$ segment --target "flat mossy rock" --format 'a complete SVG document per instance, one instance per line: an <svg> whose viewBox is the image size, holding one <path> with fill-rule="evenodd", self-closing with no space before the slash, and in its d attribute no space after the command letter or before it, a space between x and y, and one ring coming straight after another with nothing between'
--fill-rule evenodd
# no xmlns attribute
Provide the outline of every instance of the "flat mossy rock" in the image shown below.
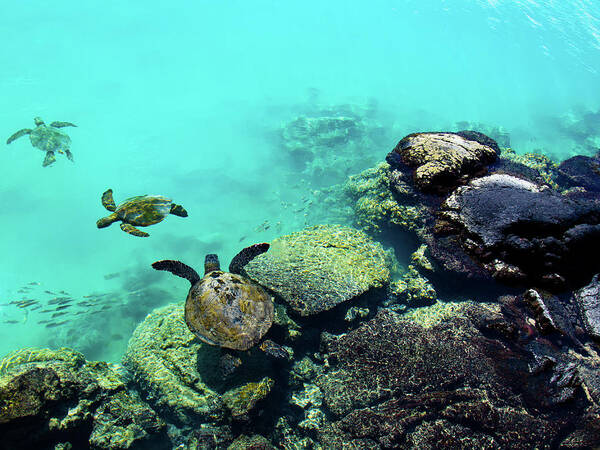
<svg viewBox="0 0 600 450"><path fill-rule="evenodd" d="M386 158L392 167L403 164L414 169L413 176L414 182L417 188L424 192L431 193L444 193L456 186L464 183L472 177L484 172L487 165L495 161L499 153L498 145L490 138L480 133L469 131L454 133L447 132L425 133L413 133L403 138Z"/></svg>
<svg viewBox="0 0 600 450"><path fill-rule="evenodd" d="M198 370L201 358L219 358L219 350L200 342L189 330L183 321L184 313L184 304L171 304L155 310L134 330L122 362L133 374L134 380L158 412L178 424L188 425L196 421L209 422L217 421L225 415L225 408L218 394L205 385Z"/></svg>
<svg viewBox="0 0 600 450"><path fill-rule="evenodd" d="M58 350L31 348L13 352L5 357L0 364L0 448L13 449L54 448L100 448L104 449L169 448L171 444L166 433L166 425L148 405L141 401L137 395L127 390L122 368L102 362L87 362L81 353L65 348Z"/></svg>
<svg viewBox="0 0 600 450"><path fill-rule="evenodd" d="M275 239L271 244L270 250L254 259L244 267L247 276L281 296L295 312L303 316L309 316L332 309L337 305L363 294L372 289L383 287L389 282L390 274L386 261L385 253L381 245L373 241L363 232L347 227L332 225L322 225L307 228L301 231Z"/></svg>

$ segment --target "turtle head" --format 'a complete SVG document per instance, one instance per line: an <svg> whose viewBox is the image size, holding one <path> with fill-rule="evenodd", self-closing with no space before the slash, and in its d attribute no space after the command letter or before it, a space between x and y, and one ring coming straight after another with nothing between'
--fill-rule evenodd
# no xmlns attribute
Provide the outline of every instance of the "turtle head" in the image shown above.
<svg viewBox="0 0 600 450"><path fill-rule="evenodd" d="M103 228L107 227L113 223L117 220L117 218L116 214L112 214L108 216L100 219L96 223L98 228Z"/></svg>
<svg viewBox="0 0 600 450"><path fill-rule="evenodd" d="M216 270L220 270L220 265L218 257L216 254L207 254L205 258L205 275L211 272Z"/></svg>
<svg viewBox="0 0 600 450"><path fill-rule="evenodd" d="M43 120L39 117L35 117L34 120L35 125L38 126L43 125L45 124Z"/></svg>

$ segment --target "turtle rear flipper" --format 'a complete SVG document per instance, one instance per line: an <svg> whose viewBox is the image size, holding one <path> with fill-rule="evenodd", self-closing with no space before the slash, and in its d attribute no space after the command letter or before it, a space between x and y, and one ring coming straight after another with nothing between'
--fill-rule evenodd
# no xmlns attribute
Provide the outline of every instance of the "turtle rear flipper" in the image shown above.
<svg viewBox="0 0 600 450"><path fill-rule="evenodd" d="M109 189L103 193L101 201L103 206L108 210L112 212L116 211L116 206L113 197L113 193L112 189Z"/></svg>
<svg viewBox="0 0 600 450"><path fill-rule="evenodd" d="M9 144L13 142L15 140L25 135L26 135L30 134L32 130L30 129L22 129L11 135L7 140L7 144Z"/></svg>
<svg viewBox="0 0 600 450"><path fill-rule="evenodd" d="M57 128L67 127L71 126L72 127L76 127L78 126L74 124L69 122L57 121L55 121L51 123L50 126Z"/></svg>
<svg viewBox="0 0 600 450"><path fill-rule="evenodd" d="M152 267L157 270L168 271L177 276L187 279L193 285L197 283L201 279L197 272L194 269L179 261L173 260L163 260L152 263Z"/></svg>
<svg viewBox="0 0 600 450"><path fill-rule="evenodd" d="M50 165L56 161L56 159L54 153L55 152L50 151L46 153L46 156L43 162L43 167L49 166Z"/></svg>
<svg viewBox="0 0 600 450"><path fill-rule="evenodd" d="M68 159L73 162L74 162L73 154L72 154L69 149L65 150L65 154Z"/></svg>
<svg viewBox="0 0 600 450"><path fill-rule="evenodd" d="M242 275L242 269L246 264L259 255L266 252L269 248L271 244L265 243L259 243L245 248L238 253L232 260L229 267L229 272L238 274Z"/></svg>
<svg viewBox="0 0 600 450"><path fill-rule="evenodd" d="M138 229L132 225L130 224L124 223L120 223L120 228L125 232L132 235L140 237L147 237L150 235L149 234Z"/></svg>
<svg viewBox="0 0 600 450"><path fill-rule="evenodd" d="M170 214L173 214L182 217L187 217L188 215L187 211L180 205L174 204L174 202L171 206Z"/></svg>

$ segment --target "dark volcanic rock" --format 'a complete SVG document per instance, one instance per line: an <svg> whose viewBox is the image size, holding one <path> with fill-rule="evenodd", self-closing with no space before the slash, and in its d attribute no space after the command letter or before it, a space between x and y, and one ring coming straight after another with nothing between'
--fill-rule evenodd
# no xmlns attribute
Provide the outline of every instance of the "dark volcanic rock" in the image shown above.
<svg viewBox="0 0 600 450"><path fill-rule="evenodd" d="M520 284L527 282L538 284L550 289L563 289L570 284L576 285L585 281L600 268L600 261L595 256L600 248L600 204L596 199L568 197L521 179L507 175L496 174L474 180L467 186L457 188L446 200L440 210L436 230L441 235L453 235L458 246L483 266L493 277L502 281Z"/></svg>
<svg viewBox="0 0 600 450"><path fill-rule="evenodd" d="M592 280L591 283L584 287L574 293L574 298L578 306L586 331L593 337L600 340L600 284L598 280L598 275L595 275Z"/></svg>
<svg viewBox="0 0 600 450"><path fill-rule="evenodd" d="M424 192L433 193L444 193L458 185L463 184L472 177L485 172L486 166L496 160L499 152L497 144L491 139L483 134L472 131L466 131L457 133L414 133L403 138L386 158L387 162L394 168L404 165L414 168L413 177L416 187Z"/></svg>
<svg viewBox="0 0 600 450"><path fill-rule="evenodd" d="M327 448L339 448L343 445L358 448L543 448L554 446L579 425L580 417L595 417L589 413L594 407L581 392L579 374L569 354L558 351L554 345L523 332L519 324L525 323L524 318L516 322L501 314L500 307L465 305L464 312L427 328L382 309L375 318L345 335L327 338L323 343L325 355L330 366L329 370L317 379L332 420L319 430L319 442ZM571 442L583 441L596 445L600 444L600 436L592 437L579 428L570 438ZM549 360L548 364L534 371L537 360Z"/></svg>
<svg viewBox="0 0 600 450"><path fill-rule="evenodd" d="M557 180L560 185L566 188L575 187L577 186L582 187L591 192L600 192L600 159L598 155L591 157L579 155L562 162L558 168L558 176Z"/></svg>

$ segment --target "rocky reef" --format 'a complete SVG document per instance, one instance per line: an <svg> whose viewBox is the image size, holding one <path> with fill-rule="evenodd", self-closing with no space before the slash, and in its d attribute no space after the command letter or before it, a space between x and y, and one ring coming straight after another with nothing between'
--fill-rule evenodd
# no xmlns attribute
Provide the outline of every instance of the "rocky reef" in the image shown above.
<svg viewBox="0 0 600 450"><path fill-rule="evenodd" d="M274 308L273 324L259 343L245 351L224 349L201 342L185 325L183 304L175 303L151 311L134 330L123 358L123 366L87 361L75 350L24 349L0 361L0 448L186 449L471 448L600 448L600 266L597 258L600 227L600 166L598 157L579 156L558 164L541 155L515 153L480 132L413 133L401 140L384 161L347 179L336 188L354 226L314 225L273 239L269 251L236 269L269 292ZM282 129L282 136L291 154L355 144L370 134L355 116L317 113L297 118Z"/></svg>

